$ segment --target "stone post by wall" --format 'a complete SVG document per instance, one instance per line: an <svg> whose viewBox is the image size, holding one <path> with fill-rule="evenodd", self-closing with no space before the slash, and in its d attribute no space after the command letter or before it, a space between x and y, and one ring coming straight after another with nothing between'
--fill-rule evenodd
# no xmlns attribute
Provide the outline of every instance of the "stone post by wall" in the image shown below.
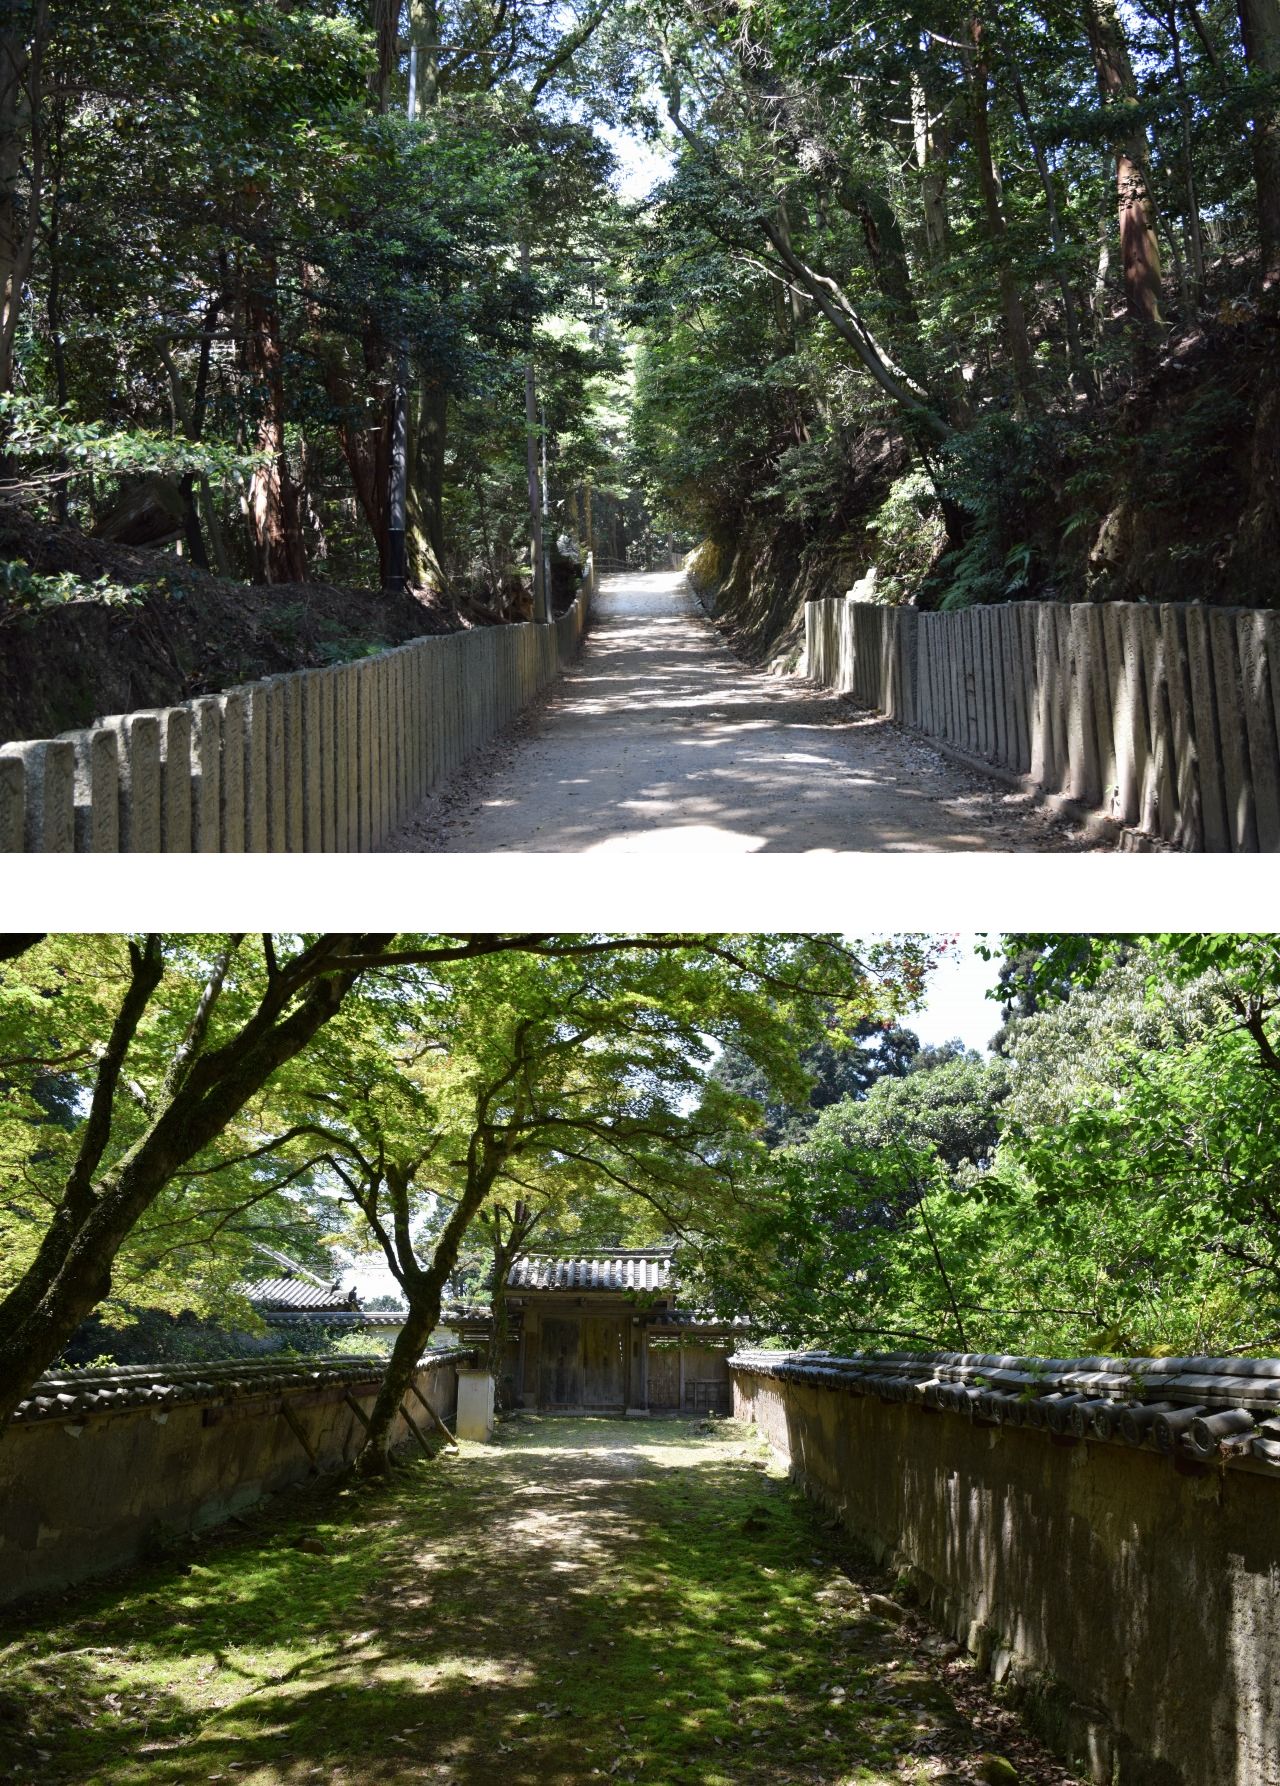
<svg viewBox="0 0 1280 1786"><path fill-rule="evenodd" d="M1123 835L1160 839L1186 851L1280 851L1280 612L1171 605L1016 603L934 614L828 598L806 604L805 674L908 726L968 763L1029 789L1074 815L1113 821Z"/></svg>
<svg viewBox="0 0 1280 1786"><path fill-rule="evenodd" d="M0 851L253 852L377 850L436 785L524 707L576 652L586 628L597 578L590 558L574 602L554 623L488 628L421 640L336 668L299 671L155 712L113 716L63 738L0 745Z"/></svg>

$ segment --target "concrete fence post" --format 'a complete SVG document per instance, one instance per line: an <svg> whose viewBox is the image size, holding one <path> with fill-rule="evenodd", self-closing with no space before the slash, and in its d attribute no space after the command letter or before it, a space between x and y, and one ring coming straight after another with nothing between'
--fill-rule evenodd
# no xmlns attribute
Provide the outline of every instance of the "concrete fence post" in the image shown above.
<svg viewBox="0 0 1280 1786"><path fill-rule="evenodd" d="M1170 731L1169 747L1175 806L1173 829L1165 833L1183 849L1203 848L1203 830L1189 668L1189 657L1184 612L1175 604L1161 604L1159 611L1165 669Z"/></svg>
<svg viewBox="0 0 1280 1786"><path fill-rule="evenodd" d="M1269 852L1280 850L1280 753L1273 690L1273 668L1270 655L1276 641L1275 615L1245 611L1237 616L1237 641L1242 690L1242 700L1254 798L1258 849Z"/></svg>
<svg viewBox="0 0 1280 1786"><path fill-rule="evenodd" d="M1086 615L1081 604L1075 604L1066 614L1065 648L1060 667L1063 682L1062 693L1066 719L1067 771L1066 791L1072 799L1090 807L1096 807L1102 794L1102 776L1094 721L1092 684L1095 670Z"/></svg>
<svg viewBox="0 0 1280 1786"><path fill-rule="evenodd" d="M25 822L26 774L24 761L12 746L2 746L0 750L0 853L17 853L25 850Z"/></svg>
<svg viewBox="0 0 1280 1786"><path fill-rule="evenodd" d="M272 677L263 684L266 697L266 790L268 829L268 847L272 852L281 853L287 851L288 770L286 748L285 697L283 677Z"/></svg>
<svg viewBox="0 0 1280 1786"><path fill-rule="evenodd" d="M221 697L222 720L221 727L222 750L220 786L222 851L226 853L242 853L245 848L245 700L241 691L231 691Z"/></svg>
<svg viewBox="0 0 1280 1786"><path fill-rule="evenodd" d="M217 696L199 697L191 703L192 723L191 756L193 850L202 853L220 852L222 721L222 708Z"/></svg>
<svg viewBox="0 0 1280 1786"><path fill-rule="evenodd" d="M245 686L245 847L251 853L265 853L270 847L268 790L267 783L269 734L268 691L265 682Z"/></svg>
<svg viewBox="0 0 1280 1786"><path fill-rule="evenodd" d="M192 749L192 716L188 707L165 709L160 716L162 789L161 846L166 853L191 853L193 838L191 753Z"/></svg>
<svg viewBox="0 0 1280 1786"><path fill-rule="evenodd" d="M120 850L131 853L147 853L161 850L162 818L162 778L159 717L154 713L140 713L109 718L103 724L112 729L116 735L120 778Z"/></svg>
<svg viewBox="0 0 1280 1786"><path fill-rule="evenodd" d="M120 784L116 735L108 729L95 728L79 734L75 742L75 848L78 852L113 853L120 849Z"/></svg>
<svg viewBox="0 0 1280 1786"><path fill-rule="evenodd" d="M1187 669L1193 734L1195 741L1203 849L1214 853L1229 849L1226 794L1223 785L1217 711L1217 701L1209 627L1209 610L1197 604L1184 610L1183 631L1187 648Z"/></svg>
<svg viewBox="0 0 1280 1786"><path fill-rule="evenodd" d="M17 847L26 852L71 852L75 846L76 753L72 742L64 740L49 740L4 747L21 763L23 774L22 841Z"/></svg>
<svg viewBox="0 0 1280 1786"><path fill-rule="evenodd" d="M1218 732L1225 799L1229 849L1250 852L1258 848L1255 802L1244 708L1244 692L1237 633L1239 609L1211 610L1209 623L1218 719Z"/></svg>
<svg viewBox="0 0 1280 1786"><path fill-rule="evenodd" d="M287 674L278 679L281 701L282 755L278 770L283 786L283 840L277 847L293 854L304 849L304 796L303 681L297 674Z"/></svg>

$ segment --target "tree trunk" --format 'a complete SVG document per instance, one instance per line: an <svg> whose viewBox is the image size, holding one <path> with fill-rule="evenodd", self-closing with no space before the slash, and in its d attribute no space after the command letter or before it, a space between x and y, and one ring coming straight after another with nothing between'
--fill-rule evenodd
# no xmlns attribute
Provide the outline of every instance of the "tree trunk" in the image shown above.
<svg viewBox="0 0 1280 1786"><path fill-rule="evenodd" d="M10 392L13 382L13 350L21 309L23 287L29 277L40 210L43 173L43 139L41 112L43 63L48 33L47 0L4 0L0 36L0 393ZM22 192L26 162L25 199Z"/></svg>
<svg viewBox="0 0 1280 1786"><path fill-rule="evenodd" d="M947 203L946 163L949 146L945 125L932 112L925 87L918 77L913 77L911 90L912 134L920 182L921 204L927 260L935 266L943 261L949 251L949 217Z"/></svg>
<svg viewBox="0 0 1280 1786"><path fill-rule="evenodd" d="M1021 116L1045 197L1046 214L1055 261L1055 275L1060 289L1069 374L1072 384L1082 393L1091 388L1091 380L1084 361L1074 294L1067 268L1068 247L1061 220L1052 173L1044 147L1033 122L1025 86L1014 58L1005 57L1018 112Z"/></svg>
<svg viewBox="0 0 1280 1786"><path fill-rule="evenodd" d="M996 258L998 283L1019 408L1024 410L1036 404L1034 372L1025 308L1009 253L1007 226L1002 207L999 177L994 162L990 138L988 99L989 72L983 47L983 26L976 17L969 23L974 52L970 65L971 118L977 171L989 238Z"/></svg>
<svg viewBox="0 0 1280 1786"><path fill-rule="evenodd" d="M307 574L297 491L288 466L286 451L283 351L274 266L270 265L261 274L250 277L245 287L246 363L257 385L262 408L256 445L268 456L253 475L247 497L258 579L270 583L304 582Z"/></svg>
<svg viewBox="0 0 1280 1786"><path fill-rule="evenodd" d="M0 1432L37 1377L50 1367L77 1327L109 1292L115 1257L137 1222L181 1168L209 1145L278 1067L298 1053L336 1013L359 974L348 971L298 982L285 968L232 1040L197 1059L154 1115L140 1138L103 1173L92 1176L108 1138L115 1080L107 1082L103 1110L97 1095L83 1131L82 1159L100 1129L97 1153L85 1171L73 1169L39 1252L0 1305ZM162 976L159 955L140 956L111 1039L120 1044L114 1070L117 1077L133 1034ZM337 935L322 939L307 952L312 966L343 951L354 939Z"/></svg>
<svg viewBox="0 0 1280 1786"><path fill-rule="evenodd" d="M1157 238L1157 219L1148 178L1148 146L1144 131L1133 117L1138 92L1114 0L1086 0L1085 23L1094 57L1099 91L1105 105L1114 107L1118 113L1113 145L1115 160L1121 252L1128 316L1142 339L1161 325L1162 268Z"/></svg>
<svg viewBox="0 0 1280 1786"><path fill-rule="evenodd" d="M1178 94L1184 193L1187 210L1189 247L1192 267L1191 294L1196 310L1203 303L1205 288L1205 261L1197 187L1195 179L1192 132L1192 107L1186 84L1176 6L1171 5L1166 15L1166 24L1171 43L1175 81Z"/></svg>
<svg viewBox="0 0 1280 1786"><path fill-rule="evenodd" d="M447 436L447 393L439 369L429 368L421 375L412 418L412 456L408 495L409 580L412 585L430 589L443 588L444 535L443 512L446 440Z"/></svg>
<svg viewBox="0 0 1280 1786"><path fill-rule="evenodd" d="M919 78L913 78L911 93L913 145L919 172L926 259L933 270L941 267L950 251L950 226L947 196L947 166L952 147L949 129L943 117L933 111L927 89ZM945 377L947 421L954 427L966 428L972 419L972 408L964 381L961 346L950 328L944 334L950 362Z"/></svg>
<svg viewBox="0 0 1280 1786"><path fill-rule="evenodd" d="M370 98L376 111L383 114L389 109L392 78L398 61L399 41L398 31L402 0L373 0L371 21L375 40L376 60L369 77Z"/></svg>
<svg viewBox="0 0 1280 1786"><path fill-rule="evenodd" d="M1280 97L1276 96L1280 79L1280 0L1237 0L1245 52L1250 72L1269 79L1272 89L1269 101L1254 114L1252 144L1263 281L1265 289L1280 286Z"/></svg>
<svg viewBox="0 0 1280 1786"><path fill-rule="evenodd" d="M507 1287L510 1272L515 1262L524 1252L541 1216L519 1199L508 1218L504 1209L495 1208L489 1228L493 1254L493 1264L490 1281L491 1324L487 1352L488 1369L495 1382L499 1408L505 1408L507 1404L503 1387L506 1349L509 1337L509 1318ZM508 1219L509 1226L504 1237L502 1223Z"/></svg>
<svg viewBox="0 0 1280 1786"><path fill-rule="evenodd" d="M377 552L379 585L385 582L388 570L387 505L391 452L388 358L384 344L370 325L366 327L363 349L363 368L355 364L348 345L325 332L323 311L314 294L314 270L304 267L303 282L309 325L308 346L320 369L324 387L334 409L339 446L347 464L357 502L365 518Z"/></svg>
<svg viewBox="0 0 1280 1786"><path fill-rule="evenodd" d="M438 1239L429 1268L424 1270L411 1258L400 1257L401 1283L409 1305L408 1318L397 1337L373 1410L357 1464L363 1475L384 1475L390 1470L390 1439L392 1427L418 1361L439 1321L442 1296L468 1229L492 1186L503 1158L502 1152L485 1147L477 1169L469 1172L467 1185ZM388 1168L388 1182L391 1186L397 1168Z"/></svg>

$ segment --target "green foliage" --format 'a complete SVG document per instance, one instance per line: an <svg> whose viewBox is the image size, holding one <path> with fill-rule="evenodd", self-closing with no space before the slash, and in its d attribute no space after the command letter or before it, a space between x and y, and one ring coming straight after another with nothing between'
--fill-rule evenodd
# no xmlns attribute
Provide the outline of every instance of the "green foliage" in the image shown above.
<svg viewBox="0 0 1280 1786"><path fill-rule="evenodd" d="M406 938L398 966L369 969L306 1049L279 1066L261 1090L228 1112L213 1140L176 1166L127 1233L103 1293L103 1317L126 1324L143 1308L196 1313L234 1328L253 1323L236 1284L260 1274L261 1242L321 1268L335 1243L384 1250L401 1281L427 1266L455 1207L481 1183L480 1202L535 1196L565 1234L607 1230L649 1238L716 1222L757 1150L758 1106L710 1077L717 1046L734 1046L775 1096L797 1101L807 1088L797 1052L816 1043L826 1026L886 1021L917 995L933 952L917 940L869 943L856 954L833 939L751 935L664 948L622 938L568 943L585 951L559 958L516 947L472 959L432 960L448 939ZM65 1220L103 1055L135 968L127 937L55 936L0 967L0 1177L17 1189L0 1203L0 1295L19 1291L53 1223ZM174 1092L169 1076L210 984L216 984L202 1050L233 1046L300 940L172 935L157 941L161 978L129 1046L127 1079L108 1100L99 1184L152 1130Z"/></svg>
<svg viewBox="0 0 1280 1786"><path fill-rule="evenodd" d="M51 483L78 477L124 479L151 472L178 476L190 473L230 477L247 477L261 461L261 455L242 453L227 443L186 441L143 428L127 429L113 428L101 422L79 422L70 411L62 411L19 393L0 394L0 435L8 452L21 460L55 458L61 465L33 473L36 480Z"/></svg>
<svg viewBox="0 0 1280 1786"><path fill-rule="evenodd" d="M944 544L945 534L937 492L930 478L921 469L912 469L895 481L883 503L866 524L873 561L879 574L877 598L893 603L911 596L935 561Z"/></svg>
<svg viewBox="0 0 1280 1786"><path fill-rule="evenodd" d="M147 588L119 584L107 573L94 580L84 579L73 572L37 573L22 561L0 560L0 607L37 613L73 602L88 602L117 607L136 605L146 598Z"/></svg>
<svg viewBox="0 0 1280 1786"><path fill-rule="evenodd" d="M906 1076L881 1079L864 1099L831 1103L800 1144L770 1159L740 1220L704 1247L701 1266L708 1297L723 1309L753 1307L783 1339L839 1348L913 1345L1047 1354L1273 1352L1280 1339L1280 1033L1280 955L1273 937L1170 936L1149 938L1021 937L1009 941L1020 983L1039 988L1005 1024L1001 1056L987 1062L961 1052L916 1061Z"/></svg>
<svg viewBox="0 0 1280 1786"><path fill-rule="evenodd" d="M853 1031L832 1030L805 1051L801 1062L811 1081L805 1101L801 1104L780 1102L770 1086L768 1077L740 1050L730 1046L716 1062L713 1078L725 1087L760 1103L764 1119L761 1133L770 1147L799 1139L819 1121L819 1114L836 1103L864 1099L883 1078L900 1076L910 1071L921 1051L918 1039L912 1031L885 1024L861 1023Z"/></svg>

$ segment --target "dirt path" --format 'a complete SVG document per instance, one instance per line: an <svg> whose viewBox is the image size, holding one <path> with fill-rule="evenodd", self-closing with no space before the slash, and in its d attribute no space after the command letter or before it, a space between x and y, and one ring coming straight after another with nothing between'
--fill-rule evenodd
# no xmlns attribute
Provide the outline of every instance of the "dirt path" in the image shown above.
<svg viewBox="0 0 1280 1786"><path fill-rule="evenodd" d="M326 1487L267 1506L243 1532L225 1532L120 1583L101 1585L0 1634L0 1779L92 1786L190 1786L207 1781L344 1786L587 1786L598 1779L654 1786L910 1786L1015 1779L1024 1786L1066 1786L1077 1777L1050 1761L991 1700L972 1668L926 1626L867 1596L887 1586L852 1561L836 1533L768 1462L755 1431L723 1422L520 1419L501 1427L497 1443L409 1467L387 1488Z"/></svg>
<svg viewBox="0 0 1280 1786"><path fill-rule="evenodd" d="M426 805L388 847L399 850L650 851L1063 850L1083 847L1065 828L1030 810L1028 800L951 763L936 751L829 692L751 669L732 655L703 615L681 573L649 573L604 578L584 651L545 702Z"/></svg>

